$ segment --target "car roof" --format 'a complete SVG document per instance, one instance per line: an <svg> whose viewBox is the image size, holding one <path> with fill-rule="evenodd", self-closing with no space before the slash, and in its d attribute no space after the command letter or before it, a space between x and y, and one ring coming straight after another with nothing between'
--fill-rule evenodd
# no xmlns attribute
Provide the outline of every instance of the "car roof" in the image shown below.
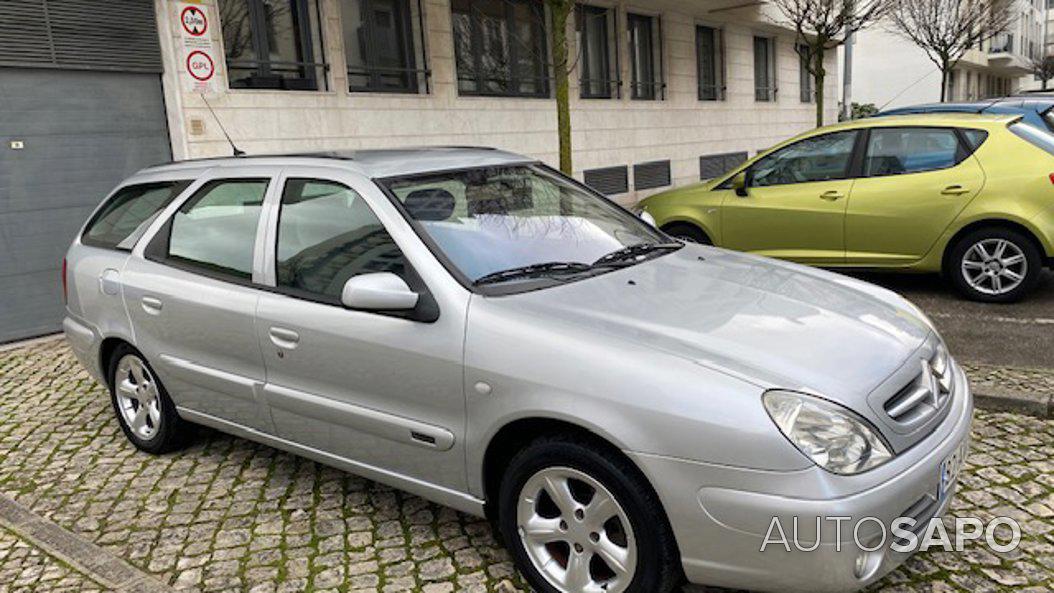
<svg viewBox="0 0 1054 593"><path fill-rule="evenodd" d="M823 131L833 131L841 129L855 129L869 127L903 126L907 125L920 126L961 126L1004 127L1022 118L1021 114L1002 114L951 112L928 112L924 113L870 117L842 122L814 130L814 132Z"/></svg>
<svg viewBox="0 0 1054 593"><path fill-rule="evenodd" d="M250 165L269 165L278 167L296 164L342 168L356 172L372 179L415 175L439 171L481 167L536 163L537 159L514 153L487 147L436 146L383 149L373 149L303 153L252 155L233 157L212 157L171 162L143 169L139 174L196 171L220 167L234 167Z"/></svg>

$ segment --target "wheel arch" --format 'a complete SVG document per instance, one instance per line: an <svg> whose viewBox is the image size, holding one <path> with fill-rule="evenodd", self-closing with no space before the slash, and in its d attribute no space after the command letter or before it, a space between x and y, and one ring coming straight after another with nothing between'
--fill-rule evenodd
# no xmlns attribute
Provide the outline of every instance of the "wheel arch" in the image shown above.
<svg viewBox="0 0 1054 593"><path fill-rule="evenodd" d="M111 379L109 375L110 360L115 350L123 344L135 349L135 345L128 339L122 336L108 336L101 341L99 348L99 355L98 362L101 374L104 379L107 388L111 388L110 383Z"/></svg>
<svg viewBox="0 0 1054 593"><path fill-rule="evenodd" d="M674 218L665 221L659 226L660 230L668 233L673 229L679 226L684 227L690 227L695 229L702 233L703 237L712 245L714 244L714 233L696 220L685 218Z"/></svg>
<svg viewBox="0 0 1054 593"><path fill-rule="evenodd" d="M486 516L491 519L496 519L496 504L504 469L517 453L533 441L543 436L563 435L578 437L595 445L609 454L617 456L627 461L639 473L639 477L645 482L659 501L656 491L645 471L615 443L598 432L579 423L563 419L541 416L528 416L511 420L499 428L488 440L482 460L481 474Z"/></svg>
<svg viewBox="0 0 1054 593"><path fill-rule="evenodd" d="M1025 223L1005 218L987 218L971 222L958 229L945 244L941 258L941 272L946 275L948 271L948 261L955 246L967 235L978 230L988 228L1002 228L1012 230L1020 233L1030 240L1042 256L1049 261L1050 257L1049 251L1046 247L1036 231Z"/></svg>

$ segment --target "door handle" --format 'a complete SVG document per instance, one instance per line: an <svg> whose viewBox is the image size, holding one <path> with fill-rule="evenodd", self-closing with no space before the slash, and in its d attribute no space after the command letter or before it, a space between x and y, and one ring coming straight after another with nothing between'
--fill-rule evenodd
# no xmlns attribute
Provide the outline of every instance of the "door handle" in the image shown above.
<svg viewBox="0 0 1054 593"><path fill-rule="evenodd" d="M145 312L152 315L157 315L161 313L163 306L163 302L158 298L150 296L145 296L141 298L141 305Z"/></svg>
<svg viewBox="0 0 1054 593"><path fill-rule="evenodd" d="M944 188L940 193L944 195L956 196L965 194L971 191L967 188L957 184L955 185L950 185Z"/></svg>
<svg viewBox="0 0 1054 593"><path fill-rule="evenodd" d="M844 197L843 193L836 190L831 190L820 194L820 198L829 201L835 201Z"/></svg>
<svg viewBox="0 0 1054 593"><path fill-rule="evenodd" d="M297 332L289 329L278 327L271 327L269 331L269 336L273 344L281 348L292 350L296 348L299 343L300 337Z"/></svg>

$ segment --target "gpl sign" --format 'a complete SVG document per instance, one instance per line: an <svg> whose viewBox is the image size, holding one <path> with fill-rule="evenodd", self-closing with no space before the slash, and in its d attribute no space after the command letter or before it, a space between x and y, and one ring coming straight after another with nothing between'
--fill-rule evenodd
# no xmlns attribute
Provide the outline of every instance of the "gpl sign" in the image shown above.
<svg viewBox="0 0 1054 593"><path fill-rule="evenodd" d="M209 23L211 7L198 0L181 0L175 3L175 14L180 26L180 35L184 52L185 75L182 76L187 91L199 94L219 92L216 69L218 53L210 31Z"/></svg>
<svg viewBox="0 0 1054 593"><path fill-rule="evenodd" d="M196 50L190 52L187 57L186 66L188 74L194 79L200 82L208 83L213 77L215 73L215 66L211 57L203 51Z"/></svg>

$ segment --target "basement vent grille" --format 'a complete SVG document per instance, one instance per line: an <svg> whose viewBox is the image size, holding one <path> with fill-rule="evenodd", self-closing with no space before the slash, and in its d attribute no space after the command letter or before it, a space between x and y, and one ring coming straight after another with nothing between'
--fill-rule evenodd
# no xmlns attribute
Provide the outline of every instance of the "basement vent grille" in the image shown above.
<svg viewBox="0 0 1054 593"><path fill-rule="evenodd" d="M624 193L628 192L628 168L625 166L610 167L587 170L583 172L584 183L595 190L607 196Z"/></svg>
<svg viewBox="0 0 1054 593"><path fill-rule="evenodd" d="M634 165L634 188L637 190L643 190L667 186L671 184L671 164L669 160L643 163Z"/></svg>
<svg viewBox="0 0 1054 593"><path fill-rule="evenodd" d="M746 151L701 156L699 159L700 175L701 180L713 179L726 173L747 160L748 156Z"/></svg>

